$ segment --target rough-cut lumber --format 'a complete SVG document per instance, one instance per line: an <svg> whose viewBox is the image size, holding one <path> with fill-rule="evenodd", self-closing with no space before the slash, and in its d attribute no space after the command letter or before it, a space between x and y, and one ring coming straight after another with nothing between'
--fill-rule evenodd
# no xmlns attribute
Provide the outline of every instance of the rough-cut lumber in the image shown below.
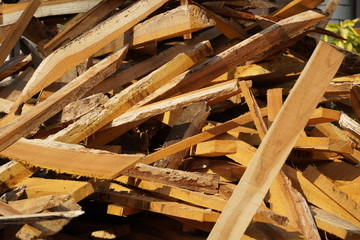
<svg viewBox="0 0 360 240"><path fill-rule="evenodd" d="M13 187L24 179L31 176L36 170L35 168L27 168L21 164L16 162L11 161L5 164L0 167L0 183L1 181L0 189L0 193L2 193L9 189Z"/></svg>
<svg viewBox="0 0 360 240"><path fill-rule="evenodd" d="M137 208L126 206L119 204L109 204L107 207L107 214L109 214L119 216L127 216L141 212L142 210Z"/></svg>
<svg viewBox="0 0 360 240"><path fill-rule="evenodd" d="M209 100L219 96L224 96L236 92L240 89L236 80L231 81L204 88L184 94L150 104L145 105L137 108L132 108L113 120L113 121L105 126L96 133L95 133L93 138L88 139L88 146L101 146L114 139L132 128L134 124L139 125L135 122L143 120L168 111L172 111L189 105L192 103L202 101L209 101Z"/></svg>
<svg viewBox="0 0 360 240"><path fill-rule="evenodd" d="M120 6L126 1L124 0L105 0L107 1L102 1L90 10L88 11L64 30L59 33L42 47L41 51L47 55L52 51L68 40L73 40L77 36L88 30L94 26L109 14L111 11Z"/></svg>
<svg viewBox="0 0 360 240"><path fill-rule="evenodd" d="M27 67L25 71L20 74L11 82L5 87L1 89L0 90L0 96L1 98L5 98L12 101L15 101L17 97L21 94L21 90L23 89L27 82L31 77L34 71L34 68L30 66L28 67Z"/></svg>
<svg viewBox="0 0 360 240"><path fill-rule="evenodd" d="M9 115L0 121L0 125L5 124L1 129L0 138L0 151L4 149L39 126L45 121L60 111L69 103L86 93L90 89L105 78L110 75L116 70L120 63L125 57L128 48L124 48L100 62L58 91L46 100L36 106L34 110L23 114L15 120L7 124L6 123L12 119L13 115Z"/></svg>
<svg viewBox="0 0 360 240"><path fill-rule="evenodd" d="M8 32L6 37L2 43L0 47L0 66L2 66L11 51L14 47L21 36L27 25L39 6L40 6L40 1L38 0L32 0L28 5L24 11L16 22L12 27L12 29Z"/></svg>
<svg viewBox="0 0 360 240"><path fill-rule="evenodd" d="M350 214L354 217L359 221L360 221L360 208L358 203L357 203L346 194L342 192L336 187L332 181L325 176L314 167L310 165L304 170L303 175L305 177L327 195L335 201Z"/></svg>
<svg viewBox="0 0 360 240"><path fill-rule="evenodd" d="M319 150L328 151L345 154L351 154L355 151L354 150L353 142L348 140L348 141L336 139L333 139L325 137L305 137L301 136L296 143L294 147L294 148L298 149L307 150Z"/></svg>
<svg viewBox="0 0 360 240"><path fill-rule="evenodd" d="M352 142L352 140L344 133L342 129L339 128L331 123L324 123L320 124L316 124L314 129L309 133L314 136L325 136L330 138L342 140ZM354 163L359 163L360 161L360 151L354 148L353 153L344 153L343 156L347 158L350 161Z"/></svg>
<svg viewBox="0 0 360 240"><path fill-rule="evenodd" d="M319 43L319 44L305 68L280 112L252 160L234 193L209 236L209 239L237 239L243 235L253 215L263 199L272 182L284 163L301 132L302 131L328 85L336 73L344 57L343 55L330 46L325 43ZM233 225L232 227L228 226L230 221ZM313 79L320 79L314 83Z"/></svg>
<svg viewBox="0 0 360 240"><path fill-rule="evenodd" d="M340 118L340 111L335 110L321 107L320 107L316 109L312 115L311 120L310 118L307 124L308 125L313 125L322 123L327 122L331 122L338 121Z"/></svg>
<svg viewBox="0 0 360 240"><path fill-rule="evenodd" d="M177 92L187 92L201 87L205 85L210 81L223 74L230 71L237 66L258 55L285 40L290 38L305 29L315 24L323 18L323 15L313 11L309 11L281 21L226 50L218 54L212 58L197 66L187 71L172 80L172 87L177 89L168 92L167 95L172 94L172 91ZM268 40L269 36L272 40L270 43Z"/></svg>
<svg viewBox="0 0 360 240"><path fill-rule="evenodd" d="M199 102L191 105L186 108L176 122L172 128L163 146L164 147L175 143L181 140L199 133L204 124L206 119L210 115L210 110L207 106L206 102ZM165 167L174 169L178 169L180 167L182 159L183 159L188 155L189 149L185 149L185 150L169 156L156 163L159 163L154 165L160 167Z"/></svg>
<svg viewBox="0 0 360 240"><path fill-rule="evenodd" d="M292 1L282 8L272 14L272 16L282 18L286 18L293 15L303 12L310 9L314 8L322 3L325 0L295 0L293 1Z"/></svg>
<svg viewBox="0 0 360 240"><path fill-rule="evenodd" d="M341 2L341 0L329 0L324 10L324 13L327 14L327 18L319 22L316 26L321 28L325 28L333 14L337 8L338 6ZM320 38L320 35L319 36Z"/></svg>
<svg viewBox="0 0 360 240"><path fill-rule="evenodd" d="M216 25L213 19L208 18L203 10L196 6L192 5L183 5L176 8L153 17L143 22L138 24L119 38L113 41L107 46L96 53L96 56L103 55L113 51L126 44L133 46L143 45L152 41L160 41L182 35L185 33L193 32Z"/></svg>
<svg viewBox="0 0 360 240"><path fill-rule="evenodd" d="M206 11L206 15L213 19L216 23L215 27L224 34L227 38L232 39L245 39L247 36L246 32L239 26L236 27L236 25L230 23L230 21L218 15L206 8L194 2L193 4L194 4Z"/></svg>
<svg viewBox="0 0 360 240"><path fill-rule="evenodd" d="M188 172L184 171L165 168L160 168L151 166L144 164L136 164L134 168L129 169L122 174L139 179L156 182L170 186L178 187L206 193L209 194L214 194L218 193L219 181L219 176L211 174L207 174L194 172Z"/></svg>
<svg viewBox="0 0 360 240"><path fill-rule="evenodd" d="M217 37L222 34L215 28L211 28L201 33L197 36L190 40L183 42L183 44L179 44L161 52L159 54L142 61L128 68L122 70L113 76L107 79L94 88L89 94L100 92L107 92L118 87L120 87L129 82L133 80L141 77L160 67L175 57L182 52L186 52L197 44L203 41L207 40L211 40Z"/></svg>
<svg viewBox="0 0 360 240"><path fill-rule="evenodd" d="M311 211L312 213L316 222L316 225L321 229L338 237L342 239L353 240L360 238L360 228L348 222L329 213L319 208L313 207L312 206Z"/></svg>
<svg viewBox="0 0 360 240"><path fill-rule="evenodd" d="M270 197L269 201L271 204L271 210L280 215L287 216L291 225L297 229L308 239L321 239L308 205L306 201L302 195L298 191L292 187L291 182L287 176L281 171L277 176L274 181L270 188Z"/></svg>
<svg viewBox="0 0 360 240"><path fill-rule="evenodd" d="M24 214L38 213L51 208L56 207L69 200L72 198L70 195L46 195L40 197L23 199L14 201L9 201L8 204L10 206ZM26 188L25 184L24 186L23 184L24 188Z"/></svg>
<svg viewBox="0 0 360 240"><path fill-rule="evenodd" d="M89 10L102 0L89 0L85 1L81 0L73 1L75 0L57 0L55 1L41 1L41 5L37 11L34 16L38 18L41 17L58 15L79 13L80 12L85 12ZM1 6L0 23L2 25L7 25L13 23L15 23L28 5L28 3L19 3L15 4L5 4Z"/></svg>
<svg viewBox="0 0 360 240"><path fill-rule="evenodd" d="M236 153L237 149L237 145L235 141L229 140L220 140L214 139L216 140L212 140L199 143L195 146L192 149L191 155L194 156L214 157L227 155Z"/></svg>
<svg viewBox="0 0 360 240"><path fill-rule="evenodd" d="M22 69L30 63L32 59L31 55L24 55L22 54L15 57L4 63L4 65L0 67L0 81L14 74Z"/></svg>
<svg viewBox="0 0 360 240"><path fill-rule="evenodd" d="M295 189L293 187L290 181L283 171L281 171L276 177L269 190L270 197L268 201L271 205L271 208L274 212L288 217L290 224L297 229L304 235L306 239L321 239L313 218L311 215L309 207L303 196ZM276 88L278 89L271 89L267 91L268 109L268 116L270 126L281 109L283 103L282 94L282 89ZM273 115L269 118L269 114Z"/></svg>
<svg viewBox="0 0 360 240"><path fill-rule="evenodd" d="M158 183L151 181L142 180L134 178L130 178L126 176L121 176L115 180L128 185L134 186L148 191L155 192L171 197L199 206L219 211L222 211L225 206L226 202L225 200L218 197L213 196L202 193L180 188L166 185Z"/></svg>
<svg viewBox="0 0 360 240"><path fill-rule="evenodd" d="M297 190L303 194L307 201L320 208L326 211L359 227L360 226L360 222L345 210L342 206L327 195L323 191L317 187L306 178L302 174L301 172L290 167L284 164L283 170L286 175L291 179L293 185Z"/></svg>
<svg viewBox="0 0 360 240"><path fill-rule="evenodd" d="M356 135L358 139L360 135L360 127L359 123L354 120L344 113L341 113L339 121L339 124L341 128L346 129L346 130L351 132Z"/></svg>
<svg viewBox="0 0 360 240"><path fill-rule="evenodd" d="M7 216L1 216L0 219L0 225L5 225L14 224L18 225L22 224L31 223L48 220L53 220L65 218L72 218L77 217L85 213L83 212L85 211L78 210L76 211L56 212L52 212L48 213L48 212L44 213L28 214L15 215Z"/></svg>
<svg viewBox="0 0 360 240"><path fill-rule="evenodd" d="M56 80L82 62L91 56L97 51L116 38L118 35L123 33L150 14L165 3L168 0L159 0L149 1L141 0L108 19L99 24L90 30L54 52L47 57L36 70L21 94L14 104L14 109L38 92ZM102 37L98 38L100 34Z"/></svg>
<svg viewBox="0 0 360 240"><path fill-rule="evenodd" d="M95 110L83 116L77 121L50 138L56 141L60 141L70 143L77 143L89 136L123 113L147 96L155 91L163 85L172 80L176 76L201 60L212 52L212 51L209 41L204 41L185 53L182 53L166 64L114 96L102 107Z"/></svg>
<svg viewBox="0 0 360 240"><path fill-rule="evenodd" d="M18 184L19 185L25 185L26 187L25 191L28 198L34 198L49 195L70 195L76 202L80 201L91 194L94 193L94 189L91 183L83 181L66 180L54 179L32 178L28 178Z"/></svg>
<svg viewBox="0 0 360 240"><path fill-rule="evenodd" d="M118 176L121 171L131 165L140 158L140 156L134 155L121 155L104 151L87 149L79 145L69 144L65 144L56 142L41 140L33 140L21 139L6 149L0 152L0 156L8 158L27 165L51 169L60 173L66 173L103 179L112 179Z"/></svg>
<svg viewBox="0 0 360 240"><path fill-rule="evenodd" d="M143 195L133 192L128 193L122 192L98 190L100 199L107 202L120 204L137 208L144 210L150 211L183 218L194 220L202 222L214 222L218 218L219 214L218 212L212 211L209 209L205 209L185 204L162 199L148 196L143 194Z"/></svg>
<svg viewBox="0 0 360 240"><path fill-rule="evenodd" d="M241 81L240 83L240 87L243 95L253 119L253 121L260 137L262 140L265 136L267 131L267 128L262 118L260 113L260 109L255 99L254 95L253 95L245 81Z"/></svg>

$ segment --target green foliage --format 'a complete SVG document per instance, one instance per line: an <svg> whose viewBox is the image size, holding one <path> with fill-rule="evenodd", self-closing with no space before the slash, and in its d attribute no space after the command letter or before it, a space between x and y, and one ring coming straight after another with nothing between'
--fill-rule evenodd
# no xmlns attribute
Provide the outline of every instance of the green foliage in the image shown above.
<svg viewBox="0 0 360 240"><path fill-rule="evenodd" d="M348 40L343 40L325 35L323 36L323 40L330 43L343 48L349 51L352 51L358 54L360 54L360 35L354 28L355 24L360 21L360 17L352 20L346 20L339 23L341 24L327 24L326 29L335 33Z"/></svg>

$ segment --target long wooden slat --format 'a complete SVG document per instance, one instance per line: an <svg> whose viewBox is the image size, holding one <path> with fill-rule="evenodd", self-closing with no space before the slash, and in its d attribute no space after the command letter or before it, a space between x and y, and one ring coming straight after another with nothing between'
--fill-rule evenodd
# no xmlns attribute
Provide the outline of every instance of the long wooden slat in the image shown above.
<svg viewBox="0 0 360 240"><path fill-rule="evenodd" d="M70 102L75 100L80 97L97 84L113 73L125 57L128 48L125 48L103 60L94 66L47 99L38 105L34 109L23 114L15 120L9 115L0 121L0 125L9 123L0 128L0 151L4 149L39 126L45 121L57 113Z"/></svg>
<svg viewBox="0 0 360 240"><path fill-rule="evenodd" d="M285 18L313 8L321 4L325 0L295 0L290 2L285 6L272 14L273 16L281 18Z"/></svg>
<svg viewBox="0 0 360 240"><path fill-rule="evenodd" d="M2 66L8 56L21 36L23 32L33 16L36 11L40 5L40 1L38 0L32 0L22 14L15 24L12 27L11 31L7 33L7 36L0 46L0 66Z"/></svg>
<svg viewBox="0 0 360 240"><path fill-rule="evenodd" d="M84 148L79 145L72 145L41 140L29 140L23 139L18 141L0 153L0 156L15 160L26 165L37 166L59 172L104 179L112 179L118 176L121 171L139 160L140 156L136 155L123 155L115 154L110 152L93 150Z"/></svg>
<svg viewBox="0 0 360 240"><path fill-rule="evenodd" d="M44 60L37 69L19 97L14 104L14 109L38 92L58 79L86 59L90 57L96 52L107 44L142 20L147 16L164 4L168 0L155 0L151 1L141 0L101 23L51 54L46 58Z"/></svg>
<svg viewBox="0 0 360 240"><path fill-rule="evenodd" d="M38 18L49 16L69 14L73 14L81 12L85 12L89 10L102 0L88 0L84 1L82 0L57 0L55 1L41 1L41 5L34 15ZM11 4L5 4L1 6L0 21L0 25L6 25L10 24L15 23L24 10L29 4L24 2L23 3Z"/></svg>
<svg viewBox="0 0 360 240"><path fill-rule="evenodd" d="M139 46L156 41L160 41L178 36L188 32L193 32L216 25L212 19L208 18L203 10L193 5L183 5L169 11L162 13L136 25L136 26L118 38L96 53L95 56L100 56L113 51L126 44L130 46Z"/></svg>
<svg viewBox="0 0 360 240"><path fill-rule="evenodd" d="M319 43L319 44L305 68L296 84L259 148L233 194L226 207L210 234L208 239L239 239L244 233L250 222L252 217L260 204L274 179L280 170L311 115L322 96L327 86L334 76L338 69L344 57L343 55L325 43ZM317 79L316 83L312 79Z"/></svg>
<svg viewBox="0 0 360 240"><path fill-rule="evenodd" d="M109 14L113 10L117 7L121 6L126 0L106 0L102 1L93 8L87 12L64 30L59 33L47 43L42 47L42 51L47 55L54 49L58 47L62 44L67 40L73 40L77 36L88 30L95 25Z"/></svg>

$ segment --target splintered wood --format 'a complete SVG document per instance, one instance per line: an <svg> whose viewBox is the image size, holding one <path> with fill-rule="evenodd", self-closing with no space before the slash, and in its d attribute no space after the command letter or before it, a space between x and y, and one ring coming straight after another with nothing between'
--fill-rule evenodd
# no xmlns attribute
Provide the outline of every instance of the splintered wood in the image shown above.
<svg viewBox="0 0 360 240"><path fill-rule="evenodd" d="M2 2L0 9L0 239L53 239L126 239L167 240L309 239L313 240L360 239L360 147L360 86L360 56L319 40L326 24L341 1L328 1L323 13L318 7L324 0L269 1L137 0L133 1L119 0L22 0Z"/></svg>

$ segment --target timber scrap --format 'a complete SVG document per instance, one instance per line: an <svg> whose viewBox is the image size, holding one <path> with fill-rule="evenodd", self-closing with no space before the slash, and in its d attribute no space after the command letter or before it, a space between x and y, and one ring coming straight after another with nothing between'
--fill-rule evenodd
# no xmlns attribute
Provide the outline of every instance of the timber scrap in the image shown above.
<svg viewBox="0 0 360 240"><path fill-rule="evenodd" d="M196 0L22 0L0 5L0 182L0 239L207 239L360 239L360 233L360 169L360 124L360 63L359 55L321 41L321 34L338 37L323 29L340 1L330 0L323 11L317 7L324 1L295 0L291 1L247 0L216 1Z"/></svg>

